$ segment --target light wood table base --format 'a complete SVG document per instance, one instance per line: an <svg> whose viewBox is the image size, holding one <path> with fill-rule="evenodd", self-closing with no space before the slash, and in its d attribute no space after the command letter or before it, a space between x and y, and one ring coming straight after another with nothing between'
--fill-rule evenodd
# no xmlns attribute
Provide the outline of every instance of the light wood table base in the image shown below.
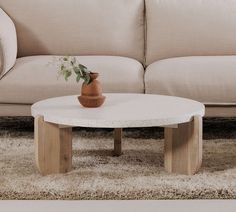
<svg viewBox="0 0 236 212"><path fill-rule="evenodd" d="M166 171L172 173L188 175L192 175L196 173L200 169L202 161L202 117L195 116L192 121L187 123L165 127L165 134L164 163ZM114 134L114 156L120 156L122 153L122 129L118 128L120 129L115 129Z"/></svg>
<svg viewBox="0 0 236 212"><path fill-rule="evenodd" d="M60 126L56 124L45 122L42 116L40 116L35 118L35 143L36 163L39 170L42 175L54 174L61 173L66 173L72 169L72 128L60 128Z"/></svg>
<svg viewBox="0 0 236 212"><path fill-rule="evenodd" d="M202 160L202 117L194 117L190 123L179 124L177 128L171 128L171 126L165 128L165 144L164 163L166 171L173 173L189 175L195 174L200 168ZM41 174L44 175L62 173L66 173L72 169L72 128L62 127L59 125L45 122L42 116L35 117L35 134L36 160L37 166ZM117 127L114 131L114 156L118 156L122 155L122 129Z"/></svg>
<svg viewBox="0 0 236 212"><path fill-rule="evenodd" d="M164 160L165 168L168 172L180 174L191 175L195 174L200 168L202 161L202 117L194 117L192 121L188 123L180 124L179 123L178 128L165 128L165 156Z"/></svg>
<svg viewBox="0 0 236 212"><path fill-rule="evenodd" d="M121 156L122 154L122 128L118 128L114 129L114 150L113 155L116 156Z"/></svg>
<svg viewBox="0 0 236 212"><path fill-rule="evenodd" d="M64 173L71 171L72 167L72 128L51 123L45 122L42 116L35 117L35 150L36 164L40 173L43 175L55 174ZM122 142L122 129L117 127L114 131L114 148L113 155L118 156L122 155L121 140Z"/></svg>

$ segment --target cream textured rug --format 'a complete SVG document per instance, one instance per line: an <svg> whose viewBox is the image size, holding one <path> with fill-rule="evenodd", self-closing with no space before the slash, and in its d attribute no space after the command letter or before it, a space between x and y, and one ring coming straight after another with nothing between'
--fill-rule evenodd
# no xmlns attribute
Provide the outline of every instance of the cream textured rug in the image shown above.
<svg viewBox="0 0 236 212"><path fill-rule="evenodd" d="M42 177L37 171L34 162L33 125L32 119L14 119L6 118L0 120L0 199L115 199L203 199L236 198L236 119L224 120L207 120L204 122L205 130L204 139L203 164L199 173L193 176L173 175L165 172L163 166L163 139L162 130L156 128L140 129L130 129L125 131L123 143L124 153L121 157L112 157L112 152L113 143L111 130L76 129L74 132L73 149L73 162L74 170L67 174Z"/></svg>

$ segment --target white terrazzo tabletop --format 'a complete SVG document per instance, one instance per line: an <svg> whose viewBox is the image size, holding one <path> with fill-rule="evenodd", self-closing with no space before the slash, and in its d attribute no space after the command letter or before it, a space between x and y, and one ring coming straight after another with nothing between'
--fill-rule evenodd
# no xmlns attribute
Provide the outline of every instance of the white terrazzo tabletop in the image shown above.
<svg viewBox="0 0 236 212"><path fill-rule="evenodd" d="M105 93L106 99L104 105L98 108L85 108L81 106L76 96L67 96L48 99L35 103L31 109L33 117L39 116L43 116L45 121L57 124L71 126L102 128L118 128L141 127L164 126L169 125L173 125L188 122L195 116L204 116L205 112L205 108L202 103L188 99L168 96L143 94L111 94Z"/></svg>

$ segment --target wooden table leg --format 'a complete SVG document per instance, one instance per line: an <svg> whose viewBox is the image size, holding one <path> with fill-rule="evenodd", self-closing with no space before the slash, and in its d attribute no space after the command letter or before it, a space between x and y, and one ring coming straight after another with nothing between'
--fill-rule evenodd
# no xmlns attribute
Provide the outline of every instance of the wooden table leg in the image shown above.
<svg viewBox="0 0 236 212"><path fill-rule="evenodd" d="M118 128L114 129L114 154L112 155L117 156L121 156L122 154L122 128Z"/></svg>
<svg viewBox="0 0 236 212"><path fill-rule="evenodd" d="M191 122L187 123L179 124L177 128L165 128L165 158L164 160L165 168L168 172L188 175L192 175L196 173L200 168L202 161L202 117L195 116Z"/></svg>
<svg viewBox="0 0 236 212"><path fill-rule="evenodd" d="M35 149L36 163L39 170L42 175L54 174L61 173L66 173L72 169L72 128L60 128L59 125L46 122L44 122L43 116L35 117Z"/></svg>

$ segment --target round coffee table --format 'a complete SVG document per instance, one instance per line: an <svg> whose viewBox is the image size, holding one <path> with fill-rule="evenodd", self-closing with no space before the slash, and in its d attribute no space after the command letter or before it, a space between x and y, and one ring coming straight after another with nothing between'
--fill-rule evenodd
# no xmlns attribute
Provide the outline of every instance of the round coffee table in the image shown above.
<svg viewBox="0 0 236 212"><path fill-rule="evenodd" d="M165 135L164 162L165 168L168 172L191 175L197 172L201 166L202 158L202 118L205 112L205 108L203 104L189 99L168 96L141 94L103 94L107 97L103 106L99 108L85 108L80 105L76 96L68 96L48 99L35 103L32 107L32 114L35 119L35 132L36 160L39 171L43 175L69 172L72 168L72 127L110 128L114 128L114 155L119 157L122 153L121 143L122 139L122 128L139 127L152 127L157 126L165 128Z"/></svg>

